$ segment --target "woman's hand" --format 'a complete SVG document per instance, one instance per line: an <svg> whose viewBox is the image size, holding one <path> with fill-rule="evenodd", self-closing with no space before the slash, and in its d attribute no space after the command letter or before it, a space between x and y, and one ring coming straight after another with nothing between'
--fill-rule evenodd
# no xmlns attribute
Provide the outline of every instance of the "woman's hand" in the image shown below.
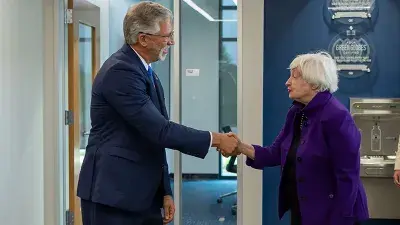
<svg viewBox="0 0 400 225"><path fill-rule="evenodd" d="M238 143L237 147L235 151L239 154L241 153L254 160L255 156L255 151L253 146L245 143L241 141L239 137L234 133L229 131L228 136L233 137L238 141Z"/></svg>

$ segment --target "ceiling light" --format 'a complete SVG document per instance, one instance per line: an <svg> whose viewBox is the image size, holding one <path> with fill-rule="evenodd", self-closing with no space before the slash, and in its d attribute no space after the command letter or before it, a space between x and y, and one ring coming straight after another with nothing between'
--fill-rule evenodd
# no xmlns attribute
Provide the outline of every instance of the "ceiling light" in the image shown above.
<svg viewBox="0 0 400 225"><path fill-rule="evenodd" d="M191 0L182 0L185 2L192 8L203 16L208 20L214 22L236 22L238 21L233 19L229 20L223 20L211 18L213 17L201 8L195 3ZM237 0L233 0L235 1Z"/></svg>

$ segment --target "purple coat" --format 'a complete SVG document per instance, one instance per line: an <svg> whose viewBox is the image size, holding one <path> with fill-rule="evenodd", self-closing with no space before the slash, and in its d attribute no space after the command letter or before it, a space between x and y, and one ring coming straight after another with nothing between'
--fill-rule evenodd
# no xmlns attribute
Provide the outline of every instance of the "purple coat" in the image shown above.
<svg viewBox="0 0 400 225"><path fill-rule="evenodd" d="M311 225L352 225L357 221L363 221L369 218L366 194L360 179L360 147L361 135L348 110L335 98L328 92L320 92L313 99L303 110L308 122L303 126L301 140L297 152L297 162L296 166L297 188L302 219L302 224ZM285 124L277 137L271 145L267 147L253 145L255 149L255 160L247 159L247 165L257 169L281 165L282 173L293 136L293 126L296 113L301 112L301 105L295 102L288 112ZM282 191L279 193L279 216L280 220L288 209L284 208Z"/></svg>

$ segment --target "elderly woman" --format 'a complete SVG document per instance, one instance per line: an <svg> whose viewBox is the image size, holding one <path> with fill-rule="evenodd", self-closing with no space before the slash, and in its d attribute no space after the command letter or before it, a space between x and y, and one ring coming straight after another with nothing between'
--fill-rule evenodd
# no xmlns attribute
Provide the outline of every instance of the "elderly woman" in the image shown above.
<svg viewBox="0 0 400 225"><path fill-rule="evenodd" d="M247 156L247 165L257 169L261 169L281 165L282 176L279 191L279 217L282 218L283 214L291 210L291 225L353 225L369 218L366 195L359 176L360 168L360 155L359 151L361 137L360 133L347 109L331 94L338 89L338 78L336 64L329 54L321 52L314 54L304 54L295 58L290 65L290 76L286 83L289 96L294 101L292 106L287 114L286 121L279 134L271 145L266 147L239 142L238 151Z"/></svg>

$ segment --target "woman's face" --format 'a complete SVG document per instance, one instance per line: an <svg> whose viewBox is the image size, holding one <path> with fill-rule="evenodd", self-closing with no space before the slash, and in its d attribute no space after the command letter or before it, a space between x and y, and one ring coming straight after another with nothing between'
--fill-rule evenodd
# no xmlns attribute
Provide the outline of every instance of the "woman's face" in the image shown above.
<svg viewBox="0 0 400 225"><path fill-rule="evenodd" d="M285 84L287 88L289 94L289 98L300 102L304 104L306 104L311 101L311 100L316 94L316 92L311 85L304 80L299 69L295 68L291 70L291 73L289 78Z"/></svg>

